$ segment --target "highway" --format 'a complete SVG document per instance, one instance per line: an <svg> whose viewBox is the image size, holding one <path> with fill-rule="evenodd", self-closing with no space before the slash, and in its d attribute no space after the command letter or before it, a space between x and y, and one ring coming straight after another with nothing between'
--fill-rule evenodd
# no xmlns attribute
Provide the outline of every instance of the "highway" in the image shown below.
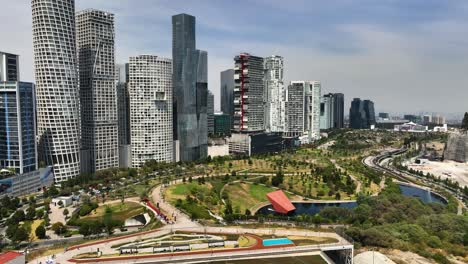
<svg viewBox="0 0 468 264"><path fill-rule="evenodd" d="M462 193L458 190L448 186L440 182L436 182L432 180L425 177L400 170L391 165L392 163L393 157L400 155L406 152L407 148L404 147L399 149L391 151L383 151L380 155L374 156L369 156L363 159L362 162L365 165L371 168L382 172L392 177L404 182L407 182L418 185L422 187L429 187L431 185L435 185L440 188L451 194L456 198L459 203L458 214L462 214L462 208L466 209L468 205L463 201L468 201L468 197ZM421 182L429 186L421 186Z"/></svg>

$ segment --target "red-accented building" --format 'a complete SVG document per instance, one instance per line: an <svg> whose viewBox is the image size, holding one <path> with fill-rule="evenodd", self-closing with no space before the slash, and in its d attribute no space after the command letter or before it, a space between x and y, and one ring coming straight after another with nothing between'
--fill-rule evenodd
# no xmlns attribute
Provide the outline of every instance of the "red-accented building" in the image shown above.
<svg viewBox="0 0 468 264"><path fill-rule="evenodd" d="M278 213L283 214L288 214L288 213L293 211L296 209L295 207L284 193L282 190L278 190L267 194L267 198L268 198L272 205L274 210Z"/></svg>

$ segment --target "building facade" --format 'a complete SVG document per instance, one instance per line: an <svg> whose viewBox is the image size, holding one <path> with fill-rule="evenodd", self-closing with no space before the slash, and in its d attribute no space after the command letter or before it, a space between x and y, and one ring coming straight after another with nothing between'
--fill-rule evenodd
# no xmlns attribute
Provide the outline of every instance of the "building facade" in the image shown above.
<svg viewBox="0 0 468 264"><path fill-rule="evenodd" d="M220 75L221 87L220 95L221 99L221 111L225 114L229 115L230 123L230 125L231 130L233 126L234 106L234 85L235 87L234 78L234 70L232 69L227 69L229 70L222 71Z"/></svg>
<svg viewBox="0 0 468 264"><path fill-rule="evenodd" d="M54 169L55 180L58 182L80 175L80 122L78 82L76 58L75 19L75 1L47 0L32 0L32 17L35 76L36 84L37 121L39 158L48 165L53 165Z"/></svg>
<svg viewBox="0 0 468 264"><path fill-rule="evenodd" d="M0 82L0 168L4 168L13 170L19 174L31 172L37 169L36 136L36 110L34 84L31 83L12 81Z"/></svg>
<svg viewBox="0 0 468 264"><path fill-rule="evenodd" d="M321 101L320 106L320 129L339 129L344 127L344 95L340 93L328 93L330 94L323 95L320 100Z"/></svg>
<svg viewBox="0 0 468 264"><path fill-rule="evenodd" d="M196 50L195 27L195 17L185 14L180 14L172 17L172 27L173 37L172 42L173 64L173 69L174 119L174 140L179 141L174 145L178 146L177 152L175 156L180 158L181 161L192 161L202 159L207 157L208 140L207 117L207 94L208 90L207 83L207 51Z"/></svg>
<svg viewBox="0 0 468 264"><path fill-rule="evenodd" d="M128 89L129 71L129 64L127 63L122 65L116 65L116 77L117 99L118 130L119 158L119 167L125 168L131 167L131 151L130 146L131 142L130 125L130 98Z"/></svg>
<svg viewBox="0 0 468 264"><path fill-rule="evenodd" d="M320 129L329 129L333 128L334 118L334 97L329 94L325 95L320 98Z"/></svg>
<svg viewBox="0 0 468 264"><path fill-rule="evenodd" d="M119 167L117 99L115 79L114 28L114 15L103 11L88 9L77 13L76 18L79 82L81 109L81 172L91 173L108 168Z"/></svg>
<svg viewBox="0 0 468 264"><path fill-rule="evenodd" d="M169 162L173 161L173 152L172 88L172 60L150 55L142 55L135 57L130 57L129 70L129 77L130 115L131 149L132 167L140 167L148 160L164 161Z"/></svg>
<svg viewBox="0 0 468 264"><path fill-rule="evenodd" d="M264 63L263 58L254 56L247 53L243 53L235 57L234 76L235 87L234 90L234 120L233 127L235 131L242 132L251 132L263 130L265 129L264 122L265 118L264 103L263 95L264 97Z"/></svg>
<svg viewBox="0 0 468 264"><path fill-rule="evenodd" d="M290 137L302 137L304 138L303 142L310 142L320 138L320 101L321 85L319 81L293 81L288 87L286 93L286 123L285 136Z"/></svg>
<svg viewBox="0 0 468 264"><path fill-rule="evenodd" d="M207 102L207 124L208 134L214 134L214 95L208 89Z"/></svg>
<svg viewBox="0 0 468 264"><path fill-rule="evenodd" d="M374 103L369 100L362 100L359 98L354 98L351 103L350 114L350 128L357 129L368 129L372 126L376 124L374 107Z"/></svg>
<svg viewBox="0 0 468 264"><path fill-rule="evenodd" d="M18 81L20 80L19 71L19 56L15 54L11 54L3 52L0 51L0 82L14 81Z"/></svg>
<svg viewBox="0 0 468 264"><path fill-rule="evenodd" d="M265 85L264 89L265 111L265 130L273 132L283 132L285 129L285 106L286 98L285 100L286 93L283 78L284 64L283 57L274 55L264 58L264 64L265 74L264 81Z"/></svg>
<svg viewBox="0 0 468 264"><path fill-rule="evenodd" d="M214 116L214 135L219 136L227 136L231 134L231 119L229 115L228 114L220 113L215 113Z"/></svg>

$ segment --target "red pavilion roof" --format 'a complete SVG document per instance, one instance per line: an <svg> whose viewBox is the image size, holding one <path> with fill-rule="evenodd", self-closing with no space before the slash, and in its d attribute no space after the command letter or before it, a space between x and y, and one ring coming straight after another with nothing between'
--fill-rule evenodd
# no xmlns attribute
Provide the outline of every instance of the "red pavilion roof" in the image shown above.
<svg viewBox="0 0 468 264"><path fill-rule="evenodd" d="M278 213L284 214L288 214L290 212L295 210L296 208L295 207L284 193L282 190L278 190L267 194L267 198L268 198L272 205L274 210Z"/></svg>

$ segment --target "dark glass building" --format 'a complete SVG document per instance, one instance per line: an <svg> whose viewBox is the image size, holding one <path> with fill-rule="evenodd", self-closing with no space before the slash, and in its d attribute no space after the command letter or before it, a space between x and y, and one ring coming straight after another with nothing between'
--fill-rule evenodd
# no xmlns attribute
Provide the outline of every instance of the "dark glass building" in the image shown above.
<svg viewBox="0 0 468 264"><path fill-rule="evenodd" d="M31 172L35 170L37 166L36 153L36 128L35 117L36 109L35 101L34 84L23 82L0 82L0 168L9 168L20 174Z"/></svg>
<svg viewBox="0 0 468 264"><path fill-rule="evenodd" d="M220 113L222 114L217 113L215 114L214 115L214 134L218 136L223 136L230 135L231 133L231 119L229 115L228 114Z"/></svg>
<svg viewBox="0 0 468 264"><path fill-rule="evenodd" d="M334 99L334 103L333 108L334 108L333 115L333 128L344 128L344 94L340 93L334 93L333 95Z"/></svg>
<svg viewBox="0 0 468 264"><path fill-rule="evenodd" d="M173 44L172 48L173 56L173 72L174 136L174 140L178 140L178 147L175 157L179 157L180 161L193 161L207 157L207 141L208 137L207 120L207 51L196 50L195 29L195 17L185 14L180 14L172 17L173 35Z"/></svg>
<svg viewBox="0 0 468 264"><path fill-rule="evenodd" d="M359 98L354 98L351 103L350 114L350 128L357 129L368 129L376 123L375 118L374 103L369 100L362 100Z"/></svg>
<svg viewBox="0 0 468 264"><path fill-rule="evenodd" d="M221 93L220 91L221 99L221 110L223 113L228 115L230 120L230 128L232 129L233 120L234 112L234 85L235 87L234 78L234 70L232 69L227 69L229 70L222 71L220 75L221 87Z"/></svg>

